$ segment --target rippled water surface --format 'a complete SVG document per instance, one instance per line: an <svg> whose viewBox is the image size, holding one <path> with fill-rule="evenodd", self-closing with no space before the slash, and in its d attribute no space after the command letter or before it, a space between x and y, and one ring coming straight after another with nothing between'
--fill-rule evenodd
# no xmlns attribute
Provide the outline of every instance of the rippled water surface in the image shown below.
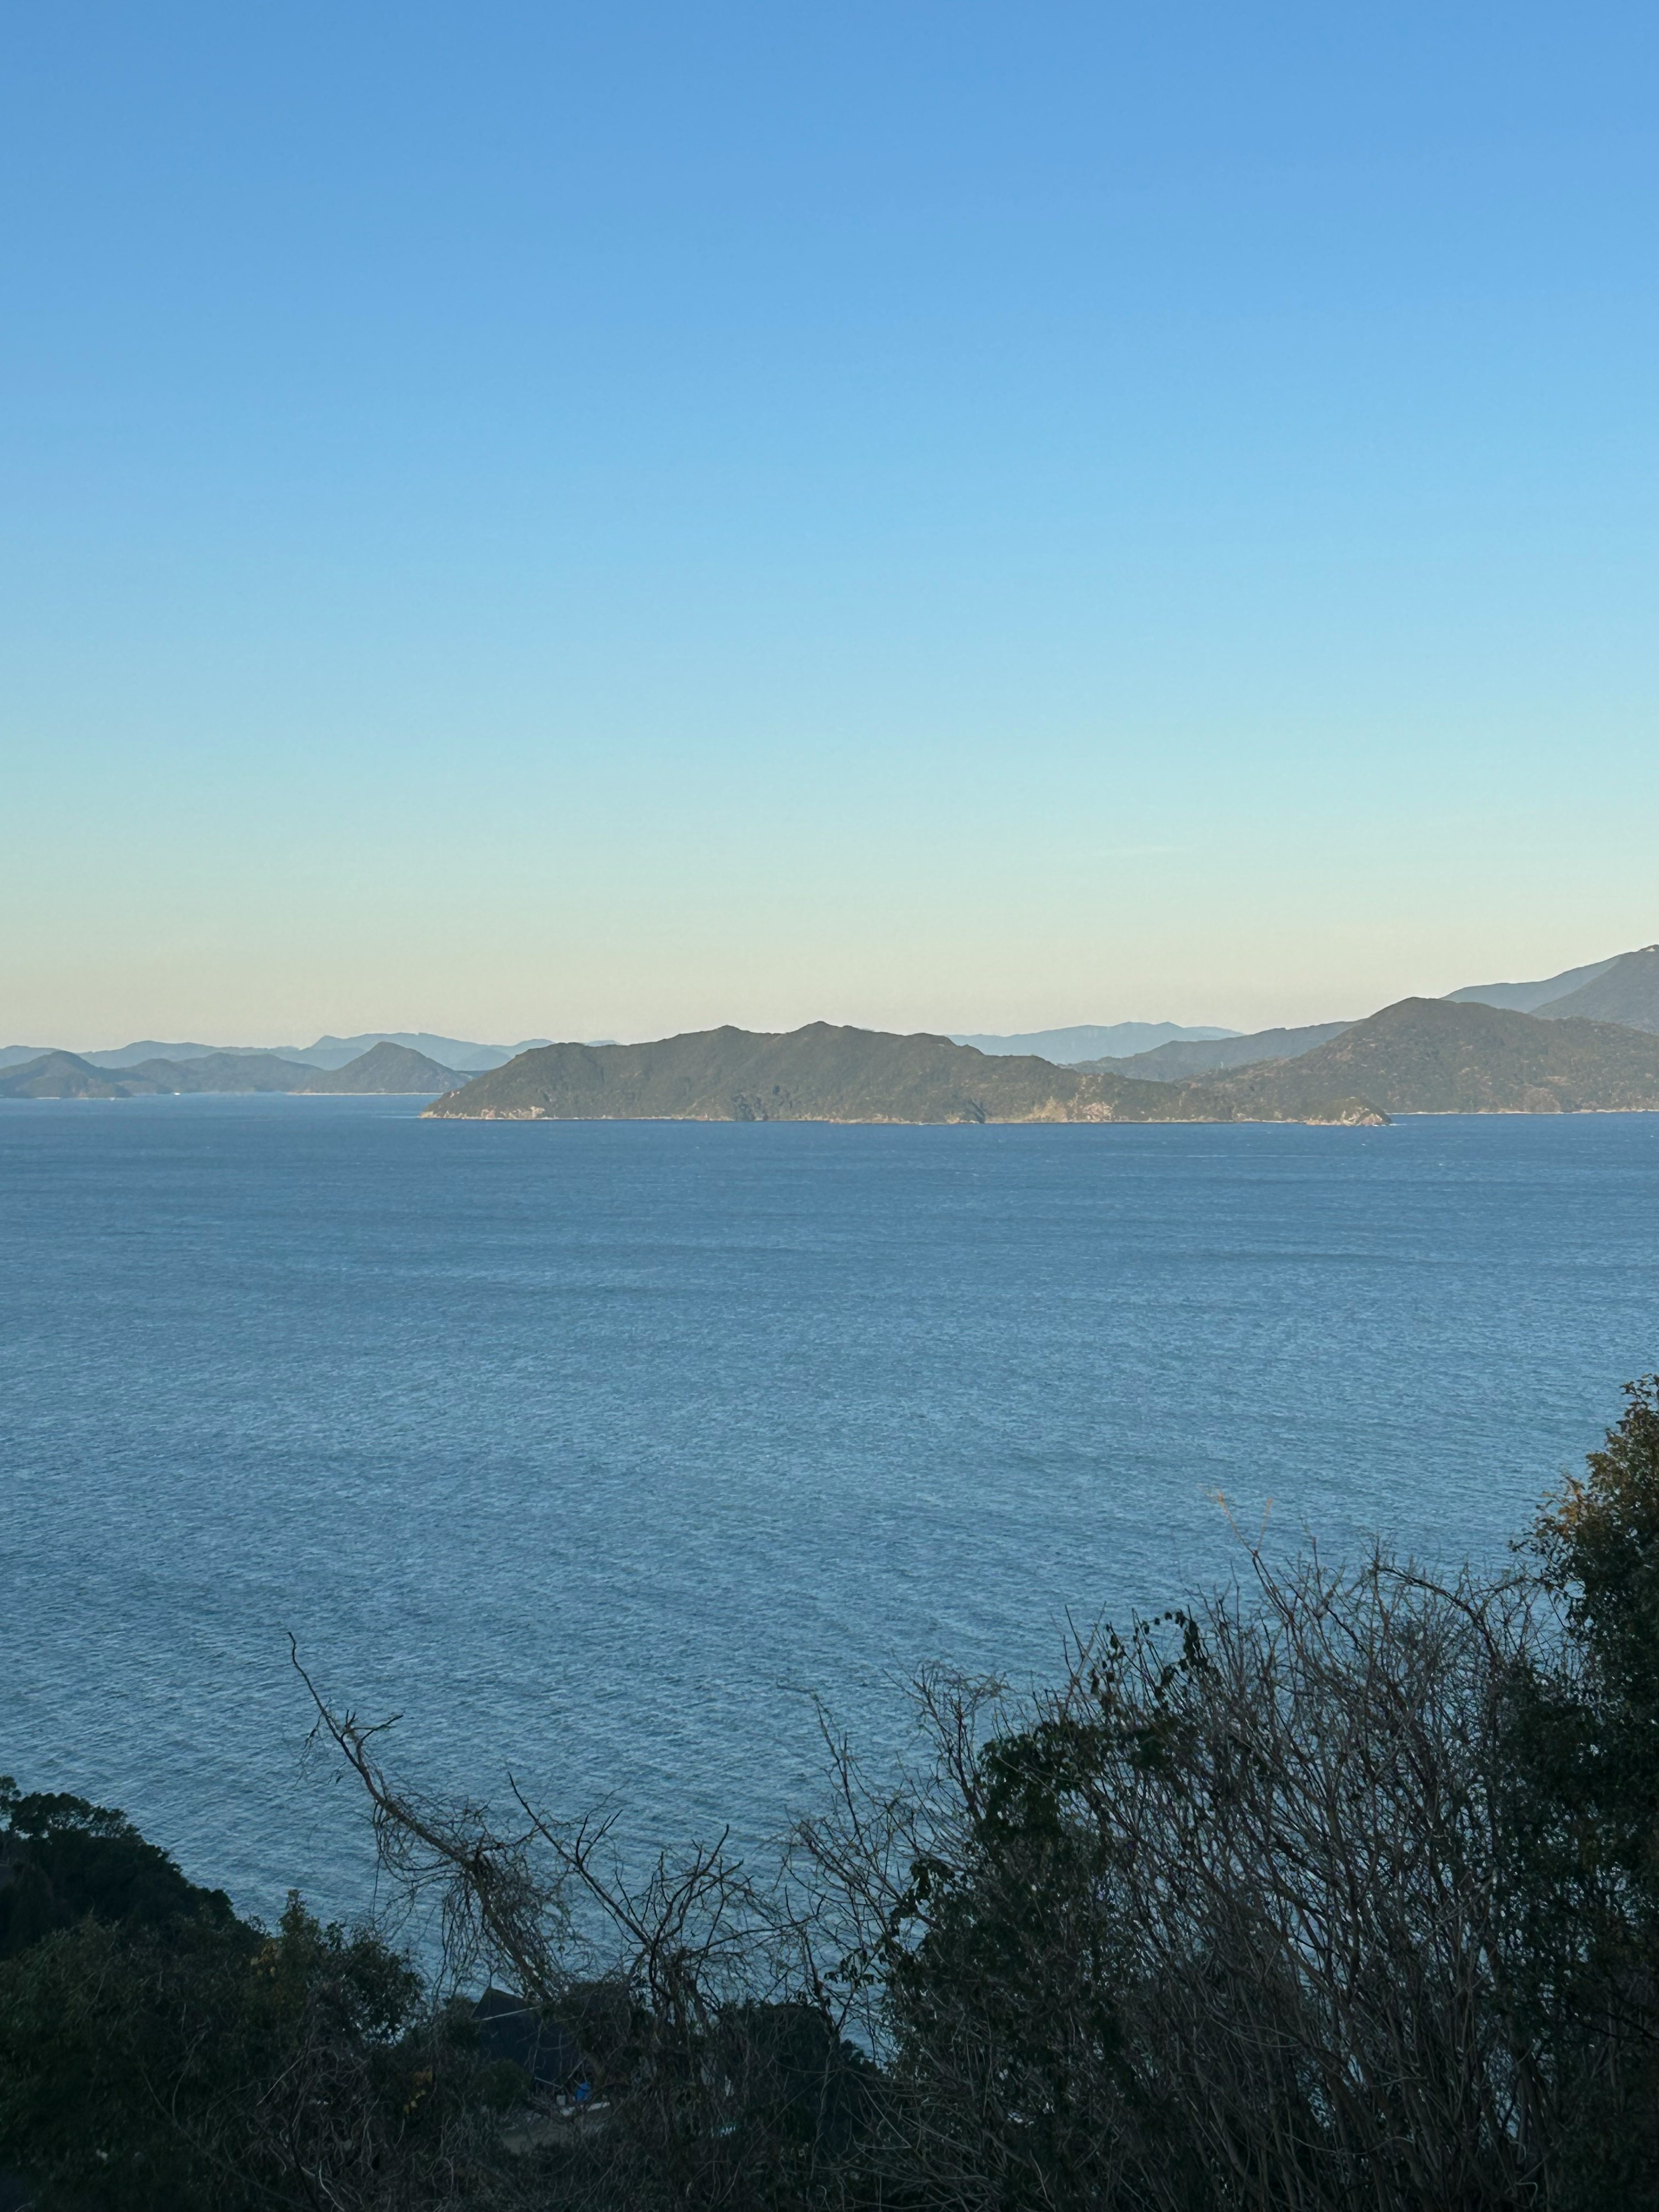
<svg viewBox="0 0 1659 2212"><path fill-rule="evenodd" d="M756 1834L811 1789L814 1690L878 1748L902 1727L899 1677L931 1657L1030 1675L1051 1666L1066 1619L1161 1602L1228 1570L1233 1540L1214 1495L1335 1551L1379 1528L1432 1556L1497 1558L1539 1495L1616 1414L1620 1380L1659 1364L1659 1117L1422 1119L1376 1132L1262 1127L940 1129L422 1122L408 1100L172 1099L0 1107L0 1771L117 1802L248 1908L268 1911L291 1882L337 1908L363 1897L367 1855L356 1806L301 1748L309 1720L286 1632L335 1695L376 1715L401 1709L403 1756L425 1779L493 1790L508 1764L559 1806L614 1796L635 1835L684 1834L724 1818Z"/></svg>

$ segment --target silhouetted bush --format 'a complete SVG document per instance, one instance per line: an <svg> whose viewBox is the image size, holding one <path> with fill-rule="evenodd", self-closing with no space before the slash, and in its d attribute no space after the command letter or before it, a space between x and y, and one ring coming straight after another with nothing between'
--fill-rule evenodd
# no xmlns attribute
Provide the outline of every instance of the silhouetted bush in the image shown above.
<svg viewBox="0 0 1659 2212"><path fill-rule="evenodd" d="M161 1928L177 1921L201 1917L228 1928L234 1917L224 1892L203 1890L188 1881L167 1854L146 1840L121 1814L64 1794L21 1794L11 1777L0 1776L0 1961L15 1956L52 1929L70 1927L88 1915L107 1924Z"/></svg>
<svg viewBox="0 0 1659 2212"><path fill-rule="evenodd" d="M0 1919L7 1938L0 1972L0 2164L27 2168L48 2203L143 2212L232 2212L256 2206L386 2206L447 2202L488 2140L468 2145L471 2112L500 2095L474 2057L468 2023L432 2006L414 1968L373 1933L321 1925L295 1897L271 1936L236 1918L222 1893L199 1890L118 1814L73 1797L24 1796L2 1784L0 1808L9 1814Z"/></svg>

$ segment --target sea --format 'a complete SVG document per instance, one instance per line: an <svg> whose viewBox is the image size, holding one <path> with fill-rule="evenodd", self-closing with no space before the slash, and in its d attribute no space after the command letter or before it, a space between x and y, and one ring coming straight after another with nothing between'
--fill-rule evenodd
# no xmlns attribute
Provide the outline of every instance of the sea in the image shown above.
<svg viewBox="0 0 1659 2212"><path fill-rule="evenodd" d="M416 1100L246 1097L0 1105L0 1772L121 1807L192 1875L268 1917L295 1887L324 1914L351 1917L374 1901L372 1842L356 1787L309 1737L315 1715L289 1644L331 1704L380 1723L387 1765L412 1787L503 1803L510 1778L556 1816L604 1808L628 1852L730 1832L757 1852L823 1789L823 1717L877 1767L906 1755L916 1672L935 1663L1030 1688L1055 1674L1069 1634L1169 1606L1241 1572L1250 1545L1351 1557L1376 1536L1432 1564L1502 1566L1539 1503L1620 1414L1621 1383L1659 1365L1659 1116L1415 1118L1387 1127L935 1127L423 1121Z"/></svg>

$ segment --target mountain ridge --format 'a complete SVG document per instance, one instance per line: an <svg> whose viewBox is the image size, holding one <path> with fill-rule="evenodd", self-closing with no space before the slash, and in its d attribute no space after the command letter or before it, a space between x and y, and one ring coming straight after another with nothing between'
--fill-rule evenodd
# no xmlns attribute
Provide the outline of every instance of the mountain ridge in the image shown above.
<svg viewBox="0 0 1659 2212"><path fill-rule="evenodd" d="M1659 1034L1659 945L1650 945L1624 954L1605 965L1585 983L1539 1007L1540 1018L1551 1020L1584 1018Z"/></svg>
<svg viewBox="0 0 1659 2212"><path fill-rule="evenodd" d="M529 1053L434 1103L426 1115L443 1119L664 1119L897 1123L1147 1121L1237 1118L1232 1101L1208 1099L1200 1087L1138 1083L1109 1073L1079 1072L1032 1055L990 1055L932 1033L895 1034L815 1022L785 1033L743 1031L732 1025L628 1047L556 1045ZM1336 1095L1328 1100L1298 1099L1295 1118L1321 1121L1381 1120L1364 1102Z"/></svg>
<svg viewBox="0 0 1659 2212"><path fill-rule="evenodd" d="M507 1062L528 1049L538 1048L552 1041L545 1038L526 1038L511 1046L500 1046L453 1038L429 1032L392 1032L372 1031L345 1038L326 1033L295 1056L329 1070L349 1065L379 1043L388 1043L415 1052L435 1066L441 1066L458 1073L483 1073Z"/></svg>
<svg viewBox="0 0 1659 2212"><path fill-rule="evenodd" d="M1261 1061L1197 1082L1162 1082L1111 1072L1062 1067L1035 1056L988 1055L927 1032L905 1036L814 1023L791 1033L753 1033L728 1027L629 1047L556 1046L532 1052L439 1099L425 1110L432 1118L769 1120L878 1122L1060 1121L1379 1121L1398 1113L1517 1113L1659 1110L1659 1036L1611 1024L1540 1017L1469 1002L1410 998L1382 1010L1293 1058Z"/></svg>
<svg viewBox="0 0 1659 2212"><path fill-rule="evenodd" d="M133 1095L112 1075L91 1065L76 1054L50 1048L31 1060L0 1071L0 1098L25 1099L116 1099Z"/></svg>
<svg viewBox="0 0 1659 2212"><path fill-rule="evenodd" d="M169 1043L154 1039L138 1040L117 1048L88 1048L73 1055L85 1064L109 1070L133 1068L157 1060L178 1066L209 1059L275 1057L288 1062L331 1070L349 1064L382 1041L419 1052L434 1064L462 1074L483 1072L550 1040L529 1037L512 1046L497 1046L439 1036L431 1033L374 1031L347 1039L325 1034L309 1046L218 1046L187 1041ZM0 1072L64 1047L36 1046L0 1046Z"/></svg>
<svg viewBox="0 0 1659 2212"><path fill-rule="evenodd" d="M1508 1011L1531 1012L1598 977L1624 956L1614 955L1607 959L1571 969L1548 978L1515 983L1498 983L1465 987L1443 995L1452 1002L1483 1004Z"/></svg>
<svg viewBox="0 0 1659 2212"><path fill-rule="evenodd" d="M949 1041L995 1057L1037 1056L1058 1065L1092 1065L1095 1060L1115 1060L1129 1058L1167 1043L1231 1037L1235 1032L1216 1025L1191 1027L1168 1022L1126 1021L1112 1024L1083 1024L1005 1035L985 1033L949 1033Z"/></svg>
<svg viewBox="0 0 1659 2212"><path fill-rule="evenodd" d="M338 1070L321 1069L270 1054L225 1054L179 1062L154 1060L117 1069L101 1068L82 1056L56 1050L0 1072L0 1098L127 1099L143 1097L197 1095L437 1095L453 1088L461 1074L400 1046L382 1042Z"/></svg>
<svg viewBox="0 0 1659 2212"><path fill-rule="evenodd" d="M1206 1040L1175 1041L1121 1061L1086 1061L1077 1064L1091 1072L1109 1069L1138 1080L1180 1081L1264 1060L1293 1059L1353 1025L1348 1021L1279 1029Z"/></svg>
<svg viewBox="0 0 1659 2212"><path fill-rule="evenodd" d="M903 1036L817 1023L786 1033L748 1032L732 1026L630 1046L553 1045L470 1079L405 1048L382 1042L340 1071L315 1070L270 1056L225 1055L208 1063L150 1062L122 1071L100 1070L77 1055L52 1052L0 1073L0 1098L108 1099L176 1092L427 1095L434 1119L674 1119L892 1123L1230 1121L1377 1122L1395 1114L1659 1111L1659 1034L1623 1025L1433 998L1399 1001L1292 1058L1265 1060L1193 1082L1061 1066L1035 1055L988 1055L929 1032Z"/></svg>
<svg viewBox="0 0 1659 2212"><path fill-rule="evenodd" d="M444 1066L418 1051L384 1039L339 1069L319 1071L301 1086L297 1095L440 1095L453 1087L461 1072Z"/></svg>
<svg viewBox="0 0 1659 2212"><path fill-rule="evenodd" d="M1208 1088L1243 1108L1255 1102L1286 1115L1298 1101L1340 1091L1358 1095L1388 1114L1659 1111L1659 1038L1632 1028L1575 1018L1546 1020L1541 1015L1440 999L1407 999L1382 1010L1294 1060L1262 1063L1215 1078Z"/></svg>

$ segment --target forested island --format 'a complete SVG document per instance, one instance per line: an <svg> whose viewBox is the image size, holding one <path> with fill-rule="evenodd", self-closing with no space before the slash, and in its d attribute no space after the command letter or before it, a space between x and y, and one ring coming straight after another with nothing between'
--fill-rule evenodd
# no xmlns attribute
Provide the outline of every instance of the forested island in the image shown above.
<svg viewBox="0 0 1659 2212"><path fill-rule="evenodd" d="M604 1819L549 1815L522 1782L501 1788L505 1812L432 1795L396 1771L386 1729L337 1706L301 1671L319 1729L375 1824L386 1899L441 1904L442 1957L406 1956L392 1921L355 1929L322 1921L296 1897L270 1929L198 1885L113 1810L0 1781L0 2164L11 2204L70 2212L821 2212L994 2207L1027 2212L1651 2212L1659 2194L1659 1378L1650 1376L1499 1571L1435 1577L1380 1548L1348 1568L1243 1550L1237 1583L1199 1604L1081 1637L1054 1686L1027 1699L939 1672L916 1686L925 1752L905 1770L871 1771L830 1731L824 1789L769 1864L744 1864L719 1838L641 1868L613 1858Z"/></svg>
<svg viewBox="0 0 1659 2212"><path fill-rule="evenodd" d="M640 1045L558 1044L526 1053L434 1102L428 1115L465 1119L672 1119L924 1123L1296 1121L1376 1127L1393 1114L1659 1110L1659 1036L1614 1024L1540 1017L1440 1000L1406 1000L1293 1055L1218 1071L1200 1079L1156 1081L1115 1072L1108 1063L1066 1068L1033 1056L990 1055L931 1035L906 1036L818 1023L781 1036L723 1028Z"/></svg>
<svg viewBox="0 0 1659 2212"><path fill-rule="evenodd" d="M933 1123L1139 1121L1238 1119L1229 1100L1208 1086L1147 1085L1106 1073L1063 1067L1034 1056L992 1056L933 1035L903 1036L816 1022L784 1035L753 1033L728 1026L639 1045L557 1044L524 1054L435 1102L427 1113L439 1118L531 1119L691 1119L709 1121ZM1334 1091L1328 1097L1300 1099L1291 1119L1377 1122L1384 1117L1364 1103ZM1250 1118L1283 1119L1258 1099Z"/></svg>

